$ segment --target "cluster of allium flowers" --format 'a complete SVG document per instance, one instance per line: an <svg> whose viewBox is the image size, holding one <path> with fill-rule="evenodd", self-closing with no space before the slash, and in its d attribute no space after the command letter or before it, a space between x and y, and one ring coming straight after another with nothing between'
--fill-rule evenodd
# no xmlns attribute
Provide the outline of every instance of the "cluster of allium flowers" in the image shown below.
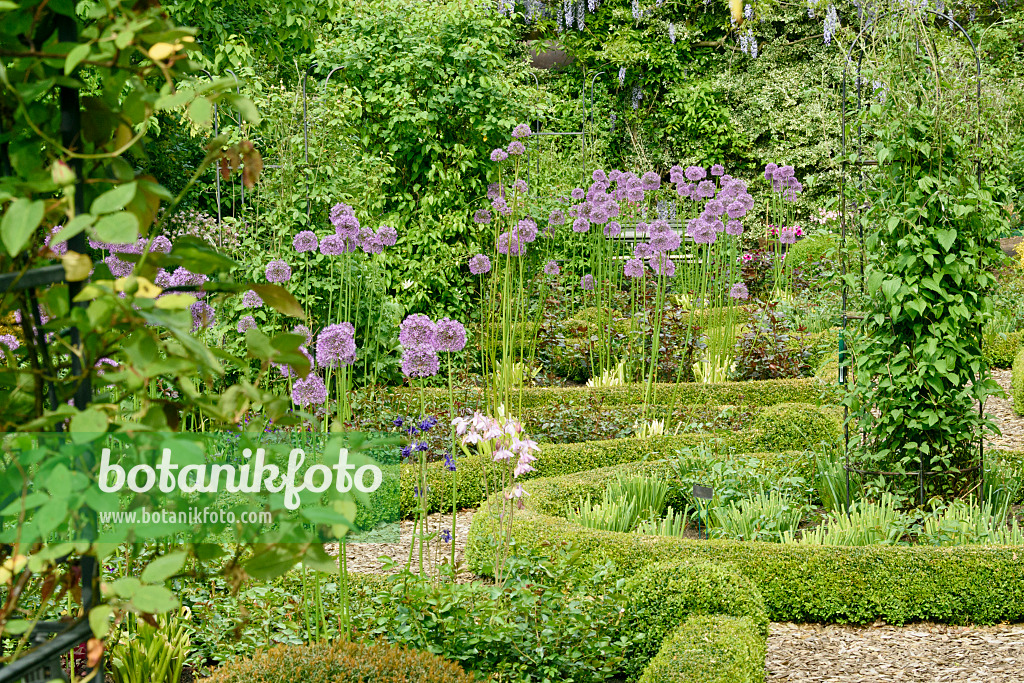
<svg viewBox="0 0 1024 683"><path fill-rule="evenodd" d="M488 210L484 209L479 209L474 213L473 217L473 221L478 224L489 224L492 219L492 214Z"/></svg>
<svg viewBox="0 0 1024 683"><path fill-rule="evenodd" d="M729 296L734 299L744 300L749 298L749 292L746 284L742 283L737 283L732 286L729 292Z"/></svg>
<svg viewBox="0 0 1024 683"><path fill-rule="evenodd" d="M178 267L168 276L166 276L166 285L162 284L158 281L157 284L163 287L201 287L208 279L206 275L194 273L182 267Z"/></svg>
<svg viewBox="0 0 1024 683"><path fill-rule="evenodd" d="M676 265L669 255L665 253L657 253L648 258L648 262L651 268L656 274L668 277L674 276L676 269Z"/></svg>
<svg viewBox="0 0 1024 683"><path fill-rule="evenodd" d="M422 378L436 375L440 367L439 360L436 350L424 347L418 348L403 348L401 368L404 375L411 378Z"/></svg>
<svg viewBox="0 0 1024 683"><path fill-rule="evenodd" d="M687 179L692 182L697 182L707 177L707 173L705 168L696 166L690 166L685 170L684 174Z"/></svg>
<svg viewBox="0 0 1024 683"><path fill-rule="evenodd" d="M518 222L515 232L517 238L526 243L531 243L535 241L538 235L538 228L536 222L531 218L526 218Z"/></svg>
<svg viewBox="0 0 1024 683"><path fill-rule="evenodd" d="M269 262L265 269L265 275L268 282L275 283L281 283L290 280L292 272L289 264L282 260L279 259Z"/></svg>
<svg viewBox="0 0 1024 683"><path fill-rule="evenodd" d="M305 252L316 251L319 245L318 237L311 230L303 230L296 234L293 240L293 248L300 253Z"/></svg>
<svg viewBox="0 0 1024 683"><path fill-rule="evenodd" d="M633 278L642 278L645 272L645 268L643 260L639 258L632 258L626 260L624 264L624 268L623 272L626 277Z"/></svg>
<svg viewBox="0 0 1024 683"><path fill-rule="evenodd" d="M8 334L0 335L0 361L6 360L6 351L16 351L20 346L20 342L14 335Z"/></svg>
<svg viewBox="0 0 1024 683"><path fill-rule="evenodd" d="M544 265L543 270L544 274L551 276L558 276L560 273L560 267L556 260L550 260Z"/></svg>
<svg viewBox="0 0 1024 683"><path fill-rule="evenodd" d="M248 290L242 297L242 306L245 308L261 308L264 302L258 293L252 290Z"/></svg>
<svg viewBox="0 0 1024 683"><path fill-rule="evenodd" d="M529 125L525 123L520 123L515 126L512 132L512 138L524 138L532 135L532 131Z"/></svg>
<svg viewBox="0 0 1024 683"><path fill-rule="evenodd" d="M446 317L438 321L436 325L435 340L436 351L453 352L461 351L465 347L467 339L465 328L461 323L452 319Z"/></svg>
<svg viewBox="0 0 1024 683"><path fill-rule="evenodd" d="M505 161L508 157L508 153L502 148L497 148L491 151L490 157L491 161L496 163Z"/></svg>
<svg viewBox="0 0 1024 683"><path fill-rule="evenodd" d="M134 268L134 263L122 260L113 254L111 254L104 258L104 262L107 266L113 276L116 278L126 277L131 274Z"/></svg>
<svg viewBox="0 0 1024 683"><path fill-rule="evenodd" d="M515 181L512 186L513 190L520 194L524 194L528 192L528 184L524 179L520 178Z"/></svg>
<svg viewBox="0 0 1024 683"><path fill-rule="evenodd" d="M711 167L710 172L712 176L720 177L725 175L725 171L724 167L720 164L716 164Z"/></svg>
<svg viewBox="0 0 1024 683"><path fill-rule="evenodd" d="M353 325L347 321L326 326L318 335L316 345L316 359L317 365L324 368L345 366L353 364L356 359L356 345L354 337L355 331Z"/></svg>
<svg viewBox="0 0 1024 683"><path fill-rule="evenodd" d="M293 385L291 395L293 403L303 408L313 405L317 405L325 403L327 399L328 392L323 380L318 374L311 372L304 378L296 379Z"/></svg>
<svg viewBox="0 0 1024 683"><path fill-rule="evenodd" d="M190 305L190 311L192 318L192 332L194 333L201 329L210 327L214 324L216 316L216 312L214 308L205 301L196 301Z"/></svg>
<svg viewBox="0 0 1024 683"><path fill-rule="evenodd" d="M646 191L653 191L659 189L661 185L661 178L659 174L653 171L649 171L644 173L641 178L642 188Z"/></svg>
<svg viewBox="0 0 1024 683"><path fill-rule="evenodd" d="M490 260L485 254L477 254L469 259L469 269L472 275L479 275L487 273L491 270L491 265Z"/></svg>
<svg viewBox="0 0 1024 683"><path fill-rule="evenodd" d="M487 197L490 201L496 199L500 197L504 197L505 193L503 186L497 183L489 183L487 191Z"/></svg>
<svg viewBox="0 0 1024 683"><path fill-rule="evenodd" d="M581 279L580 285L582 289L590 291L594 290L595 286L595 280L593 274L585 274Z"/></svg>
<svg viewBox="0 0 1024 683"><path fill-rule="evenodd" d="M388 247L393 246L397 243L398 235L397 230L393 227L386 225L381 225L376 233L377 237L384 246Z"/></svg>
<svg viewBox="0 0 1024 683"><path fill-rule="evenodd" d="M248 330L257 328L257 323L254 317L250 315L246 315L241 318L238 323L236 328L238 333L243 334Z"/></svg>
<svg viewBox="0 0 1024 683"><path fill-rule="evenodd" d="M561 209L555 207L550 214L548 221L550 226L559 226L564 224L566 219L565 214Z"/></svg>
<svg viewBox="0 0 1024 683"><path fill-rule="evenodd" d="M492 208L497 212L503 215L511 215L512 209L503 197L499 197L492 200Z"/></svg>
<svg viewBox="0 0 1024 683"><path fill-rule="evenodd" d="M744 230L741 222L737 220L729 220L725 226L725 233L732 236L738 236L742 235Z"/></svg>
<svg viewBox="0 0 1024 683"><path fill-rule="evenodd" d="M531 463L537 461L535 455L540 449L538 444L524 435L522 425L517 419L509 417L498 419L485 415L478 411L471 417L458 417L451 422L464 447L475 445L490 451L494 461L508 463L515 457L516 463L513 468L513 479L535 470ZM519 485L505 494L506 498L519 498L526 493Z"/></svg>
<svg viewBox="0 0 1024 683"><path fill-rule="evenodd" d="M497 245L497 250L499 254L506 255L521 256L525 251L525 242L517 233L504 232L499 235Z"/></svg>
<svg viewBox="0 0 1024 683"><path fill-rule="evenodd" d="M156 252L165 254L169 254L172 249L172 244L170 239L165 236L161 235L154 238L154 239L150 248L151 252Z"/></svg>
<svg viewBox="0 0 1024 683"><path fill-rule="evenodd" d="M525 146L521 140L515 139L510 142L507 149L507 153L510 155L520 155L524 154L526 150Z"/></svg>

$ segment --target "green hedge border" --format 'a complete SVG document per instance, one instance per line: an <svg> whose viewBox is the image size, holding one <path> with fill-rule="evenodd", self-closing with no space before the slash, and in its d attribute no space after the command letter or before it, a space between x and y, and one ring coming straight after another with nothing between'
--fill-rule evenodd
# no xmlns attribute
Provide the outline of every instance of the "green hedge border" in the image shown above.
<svg viewBox="0 0 1024 683"><path fill-rule="evenodd" d="M765 677L766 639L758 634L754 623L749 617L735 617L724 615L694 615L665 640L660 651L650 662L637 683L764 683Z"/></svg>

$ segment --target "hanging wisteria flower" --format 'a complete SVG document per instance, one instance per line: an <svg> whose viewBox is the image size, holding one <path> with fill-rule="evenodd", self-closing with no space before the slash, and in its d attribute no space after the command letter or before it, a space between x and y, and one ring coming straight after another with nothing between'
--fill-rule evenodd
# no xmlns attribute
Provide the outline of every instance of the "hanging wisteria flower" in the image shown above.
<svg viewBox="0 0 1024 683"><path fill-rule="evenodd" d="M242 296L242 306L245 308L261 308L264 302L258 293L253 290L249 290Z"/></svg>
<svg viewBox="0 0 1024 683"><path fill-rule="evenodd" d="M623 273L626 277L633 278L641 278L644 276L645 268L643 260L639 258L632 258L625 261Z"/></svg>
<svg viewBox="0 0 1024 683"><path fill-rule="evenodd" d="M689 166L684 173L687 179L692 182L697 182L706 178L707 174L705 168L694 166Z"/></svg>
<svg viewBox="0 0 1024 683"><path fill-rule="evenodd" d="M436 344L436 325L428 316L421 314L413 314L406 317L400 325L399 341L401 345L407 349L414 348L426 348L434 351Z"/></svg>
<svg viewBox="0 0 1024 683"><path fill-rule="evenodd" d="M676 271L676 266L673 260L667 254L659 253L651 256L648 260L649 265L654 272L659 275L663 275L666 277L673 277Z"/></svg>
<svg viewBox="0 0 1024 683"><path fill-rule="evenodd" d="M738 236L742 235L744 230L741 222L737 220L731 220L726 223L725 230L726 234L733 236Z"/></svg>
<svg viewBox="0 0 1024 683"><path fill-rule="evenodd" d="M215 323L216 313L214 308L204 301L196 301L190 305L190 311L193 323L192 328L193 334L200 329L210 327Z"/></svg>
<svg viewBox="0 0 1024 683"><path fill-rule="evenodd" d="M595 289L595 283L594 276L590 274L585 274L581 279L581 288L589 291Z"/></svg>
<svg viewBox="0 0 1024 683"><path fill-rule="evenodd" d="M525 123L520 123L513 128L512 135L513 138L524 138L529 136L533 133L529 125Z"/></svg>
<svg viewBox="0 0 1024 683"><path fill-rule="evenodd" d="M609 238L614 238L621 234L622 229L620 223L614 221L607 223L604 229L604 235Z"/></svg>
<svg viewBox="0 0 1024 683"><path fill-rule="evenodd" d="M292 329L292 334L300 335L305 337L305 343L310 344L313 336L311 330L306 325L302 324L298 324Z"/></svg>
<svg viewBox="0 0 1024 683"><path fill-rule="evenodd" d="M519 139L510 141L506 152L510 155L520 155L524 154L526 150L524 145Z"/></svg>
<svg viewBox="0 0 1024 683"><path fill-rule="evenodd" d="M20 342L14 335L8 334L0 335L0 360L6 360L5 351L16 351L20 346Z"/></svg>
<svg viewBox="0 0 1024 683"><path fill-rule="evenodd" d="M474 275L480 275L489 272L491 269L491 264L489 258L483 254L478 254L470 258L469 263L469 270Z"/></svg>
<svg viewBox="0 0 1024 683"><path fill-rule="evenodd" d="M830 3L824 19L823 30L823 38L826 45L830 44L839 26L839 19L835 7Z"/></svg>
<svg viewBox="0 0 1024 683"><path fill-rule="evenodd" d="M554 226L563 225L566 219L565 214L561 209L557 208L552 210L548 220L550 226Z"/></svg>
<svg viewBox="0 0 1024 683"><path fill-rule="evenodd" d="M627 72L626 67L620 67L618 74L618 78L620 85L620 87L624 85L626 74Z"/></svg>
<svg viewBox="0 0 1024 683"><path fill-rule="evenodd" d="M246 315L241 318L238 323L236 328L238 333L243 334L248 330L257 328L257 323L254 317L250 315Z"/></svg>
<svg viewBox="0 0 1024 683"><path fill-rule="evenodd" d="M293 239L293 247L298 252L305 252L316 251L319 243L316 234L308 230L303 230L295 235Z"/></svg>
<svg viewBox="0 0 1024 683"><path fill-rule="evenodd" d="M560 267L558 263L554 260L550 260L544 265L543 271L546 275L553 276L558 276L560 273Z"/></svg>
<svg viewBox="0 0 1024 683"><path fill-rule="evenodd" d="M293 403L303 408L313 405L317 405L325 403L327 399L327 389L322 378L314 372L310 372L306 377L295 380L292 389L291 396Z"/></svg>
<svg viewBox="0 0 1024 683"><path fill-rule="evenodd" d="M291 278L291 267L285 261L277 259L272 261L266 266L265 275L268 282L275 283L287 282Z"/></svg>
<svg viewBox="0 0 1024 683"><path fill-rule="evenodd" d="M520 221L519 222L516 229L516 234L518 238L527 243L531 243L536 240L538 233L538 229L535 221L530 218L527 218Z"/></svg>
<svg viewBox="0 0 1024 683"><path fill-rule="evenodd" d="M730 297L734 299L742 299L744 300L749 298L749 292L747 286L743 283L737 283L732 286L729 293Z"/></svg>
<svg viewBox="0 0 1024 683"><path fill-rule="evenodd" d="M517 234L505 232L499 235L497 246L497 250L499 254L505 255L522 256L525 250L525 241Z"/></svg>
<svg viewBox="0 0 1024 683"><path fill-rule="evenodd" d="M411 378L422 378L436 375L439 371L440 363L436 351L431 347L404 347L401 367L403 374Z"/></svg>
<svg viewBox="0 0 1024 683"><path fill-rule="evenodd" d="M356 361L356 346L354 338L354 327L349 321L330 325L323 329L318 336L316 344L316 364L323 368L350 365Z"/></svg>
<svg viewBox="0 0 1024 683"><path fill-rule="evenodd" d="M676 32L674 23L670 23L668 30L670 41L673 45L676 41Z"/></svg>
<svg viewBox="0 0 1024 683"><path fill-rule="evenodd" d="M496 148L491 152L490 156L491 162L501 162L506 160L508 157L508 155L503 148Z"/></svg>
<svg viewBox="0 0 1024 683"><path fill-rule="evenodd" d="M459 322L449 318L443 318L437 322L435 335L436 351L455 352L460 351L465 347L467 339L465 327Z"/></svg>
<svg viewBox="0 0 1024 683"><path fill-rule="evenodd" d="M578 217L580 218L575 219L572 226L572 231L579 233L583 233L588 232L591 226L589 220L583 217Z"/></svg>
<svg viewBox="0 0 1024 683"><path fill-rule="evenodd" d="M485 209L479 209L474 213L473 218L474 222L478 224L487 224L491 222L492 218L492 214Z"/></svg>
<svg viewBox="0 0 1024 683"><path fill-rule="evenodd" d="M380 240L381 244L387 247L393 246L397 243L398 235L396 228L386 225L382 225L378 228L377 237Z"/></svg>
<svg viewBox="0 0 1024 683"><path fill-rule="evenodd" d="M720 164L716 164L711 167L710 172L712 176L723 176L725 172L724 166Z"/></svg>

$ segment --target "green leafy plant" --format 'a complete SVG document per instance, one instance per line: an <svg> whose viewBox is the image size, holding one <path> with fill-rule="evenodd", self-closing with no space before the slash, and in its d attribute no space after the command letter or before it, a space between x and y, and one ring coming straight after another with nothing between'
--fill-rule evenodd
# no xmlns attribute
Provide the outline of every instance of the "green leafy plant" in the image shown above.
<svg viewBox="0 0 1024 683"><path fill-rule="evenodd" d="M711 534L717 537L745 540L781 541L785 533L795 531L803 518L804 510L801 505L795 504L776 491L766 494L760 493L750 498L710 509L710 517L713 523Z"/></svg>
<svg viewBox="0 0 1024 683"><path fill-rule="evenodd" d="M111 667L115 683L179 683L183 666L188 656L191 639L189 622L192 613L184 606L177 614L157 616L154 624L147 623L133 615L129 617L126 632L111 648Z"/></svg>

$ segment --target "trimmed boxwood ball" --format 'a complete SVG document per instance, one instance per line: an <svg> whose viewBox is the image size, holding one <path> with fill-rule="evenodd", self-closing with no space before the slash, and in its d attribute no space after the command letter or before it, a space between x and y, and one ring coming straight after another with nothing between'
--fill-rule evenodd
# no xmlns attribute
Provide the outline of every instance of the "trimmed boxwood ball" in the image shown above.
<svg viewBox="0 0 1024 683"><path fill-rule="evenodd" d="M281 645L258 652L251 657L220 666L207 681L211 683L367 683L471 683L476 679L456 664L430 653L384 644L367 644L322 641L309 645Z"/></svg>
<svg viewBox="0 0 1024 683"><path fill-rule="evenodd" d="M668 638L640 677L637 683L763 683L765 675L766 640L749 617L734 617L722 615L692 616Z"/></svg>
<svg viewBox="0 0 1024 683"><path fill-rule="evenodd" d="M816 265L822 262L828 251L838 248L840 240L839 236L834 234L821 234L807 237L790 246L787 255L787 262L791 261L796 266Z"/></svg>
<svg viewBox="0 0 1024 683"><path fill-rule="evenodd" d="M841 433L839 420L833 412L813 405L802 403L783 403L767 408L758 415L754 422L754 428L761 431L759 447L766 451L780 451L794 449L820 449L822 443L831 448L838 446Z"/></svg>
<svg viewBox="0 0 1024 683"><path fill-rule="evenodd" d="M982 347L982 351L989 367L1004 369L1011 367L1015 357L1024 344L1024 331L1015 331L1007 334L992 334L985 337Z"/></svg>
<svg viewBox="0 0 1024 683"><path fill-rule="evenodd" d="M767 637L769 621L760 592L751 581L726 565L699 560L683 559L675 561L649 564L627 581L623 590L630 600L627 609L628 629L642 638L634 646L626 668L630 679L640 674L643 666L657 654L666 638L691 615L707 615L722 614L738 617L749 617L762 639Z"/></svg>

